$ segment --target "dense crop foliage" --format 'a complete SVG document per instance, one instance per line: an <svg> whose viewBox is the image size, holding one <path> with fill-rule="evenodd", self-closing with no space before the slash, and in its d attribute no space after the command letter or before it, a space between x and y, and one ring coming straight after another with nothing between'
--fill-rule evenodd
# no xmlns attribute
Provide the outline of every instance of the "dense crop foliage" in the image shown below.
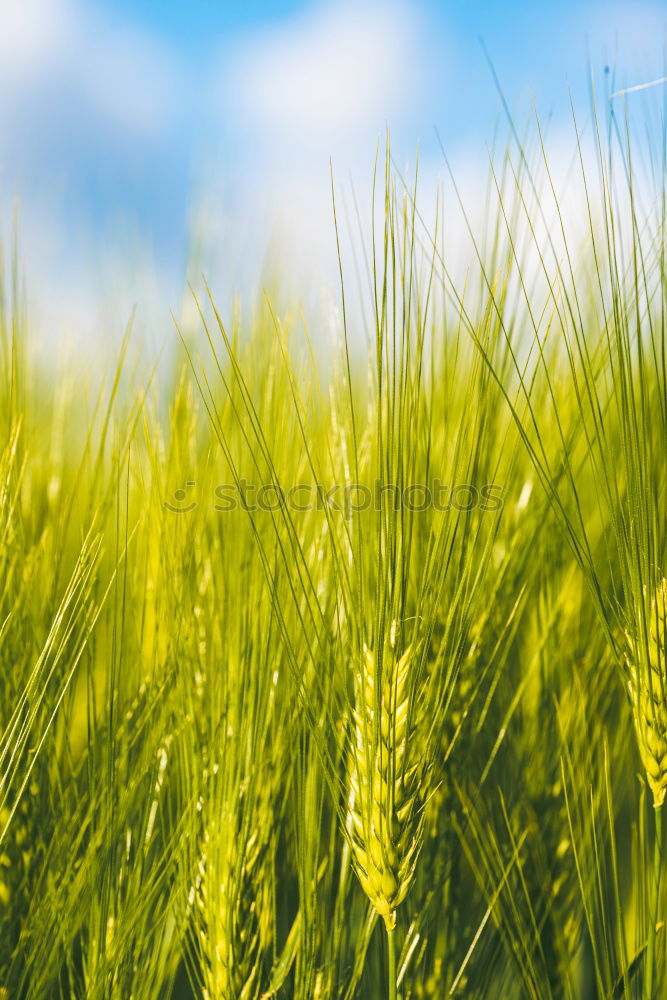
<svg viewBox="0 0 667 1000"><path fill-rule="evenodd" d="M491 165L483 226L471 226L466 277L445 250L449 200L428 219L388 153L377 171L358 302L341 252L342 297L333 347L298 315L264 297L251 314L222 318L211 295L194 293L199 322L174 332L174 353L153 371L130 362L131 330L110 377L48 372L34 353L16 264L0 286L0 998L112 1000L403 997L651 998L667 992L667 883L661 815L667 787L667 165L664 128L638 136L614 113L604 125L593 113L593 144L574 134L575 212L563 211L538 124L533 146L517 145Z"/></svg>

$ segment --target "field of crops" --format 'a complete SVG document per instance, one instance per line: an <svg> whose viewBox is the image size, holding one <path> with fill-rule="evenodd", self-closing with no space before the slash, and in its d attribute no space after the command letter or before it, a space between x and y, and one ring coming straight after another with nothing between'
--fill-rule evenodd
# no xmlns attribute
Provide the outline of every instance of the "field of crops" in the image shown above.
<svg viewBox="0 0 667 1000"><path fill-rule="evenodd" d="M444 249L456 188L426 217L419 192L381 149L375 171L373 216L362 222L356 266L343 249L335 329L268 294L223 316L206 289L194 292L197 322L174 326L171 347L158 361L141 352L131 327L111 368L61 370L34 350L19 250L0 286L0 998L108 1000L434 998L660 998L667 995L667 893L661 816L667 783L667 158L665 118L627 122L620 102L614 114L599 110L584 146L571 129L574 192L564 211L537 124L528 139L493 158L481 228L471 223L464 261ZM331 239L342 233L336 197Z"/></svg>

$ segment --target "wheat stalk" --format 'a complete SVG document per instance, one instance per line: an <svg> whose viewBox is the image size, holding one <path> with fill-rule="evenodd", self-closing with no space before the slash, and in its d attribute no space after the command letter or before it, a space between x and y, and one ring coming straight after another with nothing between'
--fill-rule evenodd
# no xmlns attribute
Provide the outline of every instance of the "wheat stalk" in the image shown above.
<svg viewBox="0 0 667 1000"><path fill-rule="evenodd" d="M415 748L413 711L410 702L410 672L414 654L413 646L408 646L399 658L396 649L396 629L393 625L380 662L374 652L364 645L362 663L355 679L355 706L353 712L355 738L349 761L349 827L354 866L361 885L376 910L383 918L388 932L393 931L396 923L396 908L405 899L412 881L422 839L424 819L423 806L423 763Z"/></svg>

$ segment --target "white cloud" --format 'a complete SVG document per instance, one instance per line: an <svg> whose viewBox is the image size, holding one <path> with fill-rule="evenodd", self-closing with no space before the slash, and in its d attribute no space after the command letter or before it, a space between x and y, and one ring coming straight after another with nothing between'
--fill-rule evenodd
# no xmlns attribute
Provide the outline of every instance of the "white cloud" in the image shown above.
<svg viewBox="0 0 667 1000"><path fill-rule="evenodd" d="M174 55L148 34L128 25L111 23L100 17L81 19L80 26L78 71L79 83L85 88L88 99L98 111L135 132L164 130L174 119L174 113L180 111L185 81Z"/></svg>
<svg viewBox="0 0 667 1000"><path fill-rule="evenodd" d="M137 135L152 135L166 128L178 106L183 80L178 63L172 52L149 34L80 0L3 0L0 11L0 125L6 127L33 113L39 118L42 102L62 107L68 115L92 113L112 125Z"/></svg>
<svg viewBox="0 0 667 1000"><path fill-rule="evenodd" d="M67 50L68 38L74 27L71 21L71 6L68 0L5 0L0 9L0 80L6 100L7 88L33 85L38 79L45 80L55 66L61 62Z"/></svg>
<svg viewBox="0 0 667 1000"><path fill-rule="evenodd" d="M122 184L139 176L144 164L158 162L157 152L178 135L186 93L179 59L160 39L123 17L109 13L88 0L0 0L0 247L10 199L18 195L20 231L33 325L47 343L74 335L79 342L98 340L106 318L121 331L134 302L168 302L163 284L145 277L149 270L128 238L132 226L123 226L119 214L131 220L136 204L123 205L95 192L98 175L122 192ZM142 274L142 283L120 279L121 272L130 279ZM104 288L113 288L113 294L105 295Z"/></svg>
<svg viewBox="0 0 667 1000"><path fill-rule="evenodd" d="M385 3L344 1L335 3L330 2L306 9L287 21L235 42L233 51L223 56L223 84L226 112L258 129L298 136L303 143L315 134L335 141L338 136L381 127L385 119L400 117L413 110L422 97L429 51L417 7L392 0Z"/></svg>
<svg viewBox="0 0 667 1000"><path fill-rule="evenodd" d="M223 143L209 154L212 164L203 193L206 207L199 215L201 240L209 245L214 274L226 267L245 289L256 284L268 247L279 248L270 263L280 268L280 282L311 297L324 288L337 295L336 245L333 224L329 164L332 160L337 187L347 187L348 171L354 175L359 209L366 221L370 214L370 192L376 147L388 126L394 137L393 148L401 162L412 153L420 129L432 130L434 98L449 74L448 39L431 23L425 5L403 0L319 0L282 20L247 31L222 47L211 90L219 96L213 112L213 129L222 129ZM340 227L347 229L342 200L338 207ZM215 215L225 211L222 232ZM347 202L352 218L355 212L347 190ZM400 131L408 143L401 149Z"/></svg>

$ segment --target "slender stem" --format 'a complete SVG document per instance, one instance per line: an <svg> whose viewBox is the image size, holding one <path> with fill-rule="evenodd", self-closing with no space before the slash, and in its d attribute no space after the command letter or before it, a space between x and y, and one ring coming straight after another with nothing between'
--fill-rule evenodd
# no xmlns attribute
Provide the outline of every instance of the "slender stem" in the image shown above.
<svg viewBox="0 0 667 1000"><path fill-rule="evenodd" d="M661 866L662 830L662 806L655 809L655 834L653 868L652 889L652 899L650 908L646 963L646 973L644 979L644 1000L652 1000L654 993L653 989L656 930L658 918L660 871Z"/></svg>
<svg viewBox="0 0 667 1000"><path fill-rule="evenodd" d="M387 929L388 955L388 969L389 991L388 996L390 1000L396 1000L397 996L396 969L396 952L395 929L391 930Z"/></svg>

